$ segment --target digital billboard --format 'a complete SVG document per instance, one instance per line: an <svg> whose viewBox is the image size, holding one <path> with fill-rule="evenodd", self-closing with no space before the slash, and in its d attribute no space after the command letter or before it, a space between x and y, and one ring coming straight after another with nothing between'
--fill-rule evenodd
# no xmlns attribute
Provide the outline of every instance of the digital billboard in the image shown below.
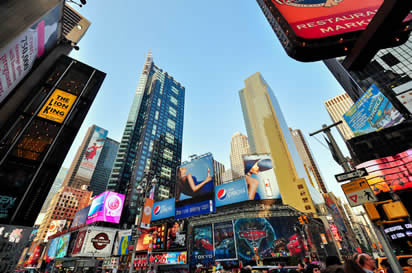
<svg viewBox="0 0 412 273"><path fill-rule="evenodd" d="M343 117L355 136L358 136L376 131L399 124L404 120L403 116L396 110L392 104L379 90L377 86L373 84L343 116Z"/></svg>
<svg viewBox="0 0 412 273"><path fill-rule="evenodd" d="M167 239L167 243L166 248L167 250L180 249L184 249L186 248L186 244L187 228L186 222L181 220L182 221L176 221L169 223L168 222Z"/></svg>
<svg viewBox="0 0 412 273"><path fill-rule="evenodd" d="M93 173L96 167L97 162L99 158L104 145L104 143L108 133L108 131L95 125L95 129L87 145L87 148L85 152L77 172L76 175L77 179L82 179L88 181L90 181L93 175Z"/></svg>
<svg viewBox="0 0 412 273"><path fill-rule="evenodd" d="M48 241L48 237L60 232L63 231L64 228L66 223L66 220L52 220L49 227L44 240L46 242Z"/></svg>
<svg viewBox="0 0 412 273"><path fill-rule="evenodd" d="M274 173L272 160L269 154L256 154L254 155L243 155L243 158L245 170L245 178L248 190L249 200L280 199L281 198L277 180Z"/></svg>
<svg viewBox="0 0 412 273"><path fill-rule="evenodd" d="M136 251L146 251L149 249L149 245L152 241L152 231L149 229L142 229L140 234L137 240Z"/></svg>
<svg viewBox="0 0 412 273"><path fill-rule="evenodd" d="M111 229L106 229L98 227L94 228L88 228L85 239L83 245L82 251L77 254L79 256L107 257L111 255L113 244L115 239L116 231Z"/></svg>
<svg viewBox="0 0 412 273"><path fill-rule="evenodd" d="M212 232L212 224L197 226L193 227L193 236L194 234L192 253L192 263L196 264L200 263L204 265L211 264L213 263L213 256L214 252Z"/></svg>
<svg viewBox="0 0 412 273"><path fill-rule="evenodd" d="M60 235L59 241L57 246L56 255L55 257L57 258L61 258L66 257L69 244L70 237L70 233L68 233L61 236Z"/></svg>
<svg viewBox="0 0 412 273"><path fill-rule="evenodd" d="M214 251L215 261L236 260L237 258L236 244L234 234L233 221L228 221L226 222L214 223Z"/></svg>
<svg viewBox="0 0 412 273"><path fill-rule="evenodd" d="M157 225L152 227L152 248L155 252L157 250L161 250L165 249L166 245L166 224L161 224L163 225Z"/></svg>
<svg viewBox="0 0 412 273"><path fill-rule="evenodd" d="M122 231L118 231L114 245L112 253L114 255L125 255L129 253L129 249L128 248L131 241L132 230L120 230Z"/></svg>
<svg viewBox="0 0 412 273"><path fill-rule="evenodd" d="M172 252L156 253L152 253L149 257L149 263L153 265L173 265L186 264L187 262L187 252L185 251L183 252Z"/></svg>
<svg viewBox="0 0 412 273"><path fill-rule="evenodd" d="M395 155L368 161L357 166L357 168L365 168L368 172L367 180L375 194L378 194L382 192L389 192L391 187L393 191L407 190L412 188L412 148L404 152Z"/></svg>
<svg viewBox="0 0 412 273"><path fill-rule="evenodd" d="M69 243L68 245L67 254L68 256L71 255L75 247L75 244L77 240L77 237L79 233L78 229L77 231L75 231L71 232L70 237Z"/></svg>
<svg viewBox="0 0 412 273"><path fill-rule="evenodd" d="M54 9L50 11L36 22L28 29L26 30L13 41L5 47L0 49L0 104L4 100L24 77L28 74L36 60L42 57L53 48L57 41L59 33L59 28L58 28L62 10L63 10L61 5L57 5Z"/></svg>
<svg viewBox="0 0 412 273"><path fill-rule="evenodd" d="M213 212L215 211L214 198L214 177L213 158L211 154L206 154L181 165L177 168L175 192L175 198L176 202L175 209L176 210L175 217L178 219Z"/></svg>
<svg viewBox="0 0 412 273"><path fill-rule="evenodd" d="M86 235L87 230L86 229L79 231L79 232L76 239L74 247L71 254L74 255L75 255L81 252L82 250L82 249Z"/></svg>
<svg viewBox="0 0 412 273"><path fill-rule="evenodd" d="M98 221L114 223L119 223L124 203L125 195L109 191L106 191L99 195L94 198L90 207L88 214L86 223L89 224Z"/></svg>
<svg viewBox="0 0 412 273"><path fill-rule="evenodd" d="M57 249L60 238L58 237L53 239L52 239L49 244L47 255L48 259L52 260L56 257Z"/></svg>
<svg viewBox="0 0 412 273"><path fill-rule="evenodd" d="M171 217L175 217L175 198L170 198L172 199L169 199L157 202L154 203L153 208L151 219L153 221L154 221Z"/></svg>
<svg viewBox="0 0 412 273"><path fill-rule="evenodd" d="M215 191L215 201L216 207L219 207L227 205L241 202L249 200L248 187L247 188L246 178L242 178L235 181L228 183L223 184L216 186Z"/></svg>
<svg viewBox="0 0 412 273"><path fill-rule="evenodd" d="M271 257L288 257L294 255L299 255L303 254L303 245L300 243L299 236L291 227L297 223L297 217L291 216L282 216L284 217L262 218L242 218L234 221L234 227L239 258L246 260L254 260L254 247L257 247L257 252L260 258Z"/></svg>
<svg viewBox="0 0 412 273"><path fill-rule="evenodd" d="M86 224L88 213L89 213L90 205L78 211L75 215L73 221L71 225L71 229L72 228Z"/></svg>

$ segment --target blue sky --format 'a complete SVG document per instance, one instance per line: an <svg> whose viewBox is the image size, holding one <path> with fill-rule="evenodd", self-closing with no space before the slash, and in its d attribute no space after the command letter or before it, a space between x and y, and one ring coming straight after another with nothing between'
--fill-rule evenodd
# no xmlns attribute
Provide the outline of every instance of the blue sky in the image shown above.
<svg viewBox="0 0 412 273"><path fill-rule="evenodd" d="M151 48L155 63L169 73L186 88L182 161L188 159L188 155L193 154L213 153L215 159L230 167L229 155L231 137L237 131L246 134L238 93L244 86L244 80L255 72L260 72L273 90L281 106L289 127L301 129L307 139L329 188L338 195L342 195L333 175L342 172L341 168L335 163L327 149L308 134L320 128L323 123L330 124L331 121L323 105L323 101L344 92L322 62L304 63L295 61L286 55L277 38L260 9L256 1L215 0L207 1L144 1L128 0L116 1L102 0L90 1L81 9L74 6L82 15L93 23L79 44L81 50L72 52L71 56L104 72L107 76L64 163L65 168L69 166L89 126L95 124L109 130L109 137L120 141L147 51ZM335 132L339 144L344 145L339 135Z"/></svg>

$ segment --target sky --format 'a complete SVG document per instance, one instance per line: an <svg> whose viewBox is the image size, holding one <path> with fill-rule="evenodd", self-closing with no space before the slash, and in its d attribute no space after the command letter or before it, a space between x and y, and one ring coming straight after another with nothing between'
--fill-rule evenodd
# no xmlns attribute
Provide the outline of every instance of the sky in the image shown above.
<svg viewBox="0 0 412 273"><path fill-rule="evenodd" d="M63 167L69 167L88 127L95 124L110 131L108 137L120 141L138 81L148 50L152 50L154 63L169 73L186 88L182 161L187 160L189 155L211 152L216 160L230 168L230 142L234 132L246 133L238 92L244 87L244 79L259 71L275 93L289 127L303 131L329 190L340 196L344 196L333 175L344 172L333 160L321 135L316 139L308 134L332 122L323 104L326 100L345 92L322 62L304 63L293 60L285 52L259 7L256 1L215 0L205 1L148 1L124 0L120 1L91 0L81 8L72 6L93 23L79 44L80 50L72 52L70 56L108 74L64 162ZM335 136L344 153L349 155L339 134L335 131Z"/></svg>

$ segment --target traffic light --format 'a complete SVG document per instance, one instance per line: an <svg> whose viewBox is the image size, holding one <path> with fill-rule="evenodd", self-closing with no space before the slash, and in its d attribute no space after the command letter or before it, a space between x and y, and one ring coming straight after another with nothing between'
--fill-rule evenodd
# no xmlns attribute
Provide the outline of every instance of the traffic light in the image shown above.
<svg viewBox="0 0 412 273"><path fill-rule="evenodd" d="M299 220L300 225L304 225L305 224L304 219L303 217L305 216L301 216L298 218Z"/></svg>

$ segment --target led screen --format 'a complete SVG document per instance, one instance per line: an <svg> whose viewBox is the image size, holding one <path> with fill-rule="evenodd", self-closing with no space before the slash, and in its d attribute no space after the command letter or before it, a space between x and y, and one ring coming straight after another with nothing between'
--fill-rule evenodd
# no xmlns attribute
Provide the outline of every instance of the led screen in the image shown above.
<svg viewBox="0 0 412 273"><path fill-rule="evenodd" d="M70 233L68 233L66 234L61 236L58 243L57 248L56 254L56 258L61 258L66 257L69 244L70 237Z"/></svg>
<svg viewBox="0 0 412 273"><path fill-rule="evenodd" d="M187 226L185 221L176 221L168 223L167 240L166 250L178 249L182 249L186 248L186 244Z"/></svg>
<svg viewBox="0 0 412 273"><path fill-rule="evenodd" d="M99 195L93 200L88 214L86 223L89 224L98 221L114 223L119 223L124 203L125 195L109 191L106 191Z"/></svg>
<svg viewBox="0 0 412 273"><path fill-rule="evenodd" d="M213 252L214 252L212 232L212 225L205 225L201 226L195 226L193 229L194 238L193 242L193 246L192 263L196 264L200 263L204 265L211 264L213 263Z"/></svg>
<svg viewBox="0 0 412 273"><path fill-rule="evenodd" d="M234 234L233 223L231 220L226 222L216 223L214 225L214 252L215 260L217 261L232 260L236 260L237 258L236 246Z"/></svg>

